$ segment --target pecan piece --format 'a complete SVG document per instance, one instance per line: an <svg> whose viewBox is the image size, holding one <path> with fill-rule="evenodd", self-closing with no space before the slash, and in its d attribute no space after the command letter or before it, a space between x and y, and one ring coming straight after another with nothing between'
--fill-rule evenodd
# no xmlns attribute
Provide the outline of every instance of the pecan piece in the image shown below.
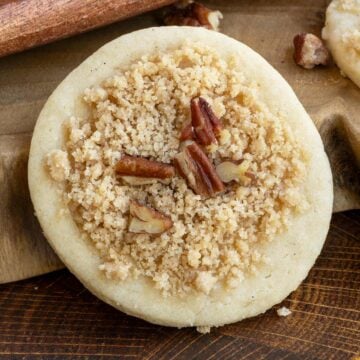
<svg viewBox="0 0 360 360"><path fill-rule="evenodd" d="M153 184L157 182L162 182L160 183L168 184L169 183L169 179L159 179L148 177L149 178L145 177L127 176L121 176L121 178L126 184L134 186L139 186L144 185Z"/></svg>
<svg viewBox="0 0 360 360"><path fill-rule="evenodd" d="M207 101L201 97L191 99L191 114L193 130L198 143L201 145L209 145L213 143L217 143L217 138L220 134L222 127L221 123L218 117L215 115Z"/></svg>
<svg viewBox="0 0 360 360"><path fill-rule="evenodd" d="M240 182L245 185L249 184L254 177L252 173L248 171L250 164L249 160L243 160L239 165L231 161L225 161L216 166L216 171L220 178L224 183L228 183L232 181Z"/></svg>
<svg viewBox="0 0 360 360"><path fill-rule="evenodd" d="M175 156L174 161L176 167L180 175L187 180L188 184L196 194L204 196L212 196L225 190L225 186L216 172L214 167L204 152L198 144L192 141L190 144L185 145L180 153Z"/></svg>
<svg viewBox="0 0 360 360"><path fill-rule="evenodd" d="M184 126L182 130L181 131L180 137L180 141L193 140L194 138L194 134L192 124L191 122L187 122Z"/></svg>
<svg viewBox="0 0 360 360"><path fill-rule="evenodd" d="M295 36L293 40L295 50L294 53L294 60L297 65L301 66L306 69L311 69L318 65L328 65L330 60L330 55L328 50L325 46L322 40L316 36L310 33L302 33Z"/></svg>
<svg viewBox="0 0 360 360"><path fill-rule="evenodd" d="M141 204L137 201L131 201L129 211L130 209L130 221L128 231L134 233L161 234L169 229L174 225L170 217L150 207Z"/></svg>
<svg viewBox="0 0 360 360"><path fill-rule="evenodd" d="M116 166L116 170L117 174L124 176L134 176L144 178L169 179L175 175L175 170L173 166L165 163L149 160L145 158L125 155L117 162Z"/></svg>
<svg viewBox="0 0 360 360"><path fill-rule="evenodd" d="M169 13L165 16L164 21L165 26L166 25L191 26L204 27L212 30L219 31L220 20L224 17L221 12L212 10L199 3L195 2L191 2L184 5L180 5L173 7Z"/></svg>

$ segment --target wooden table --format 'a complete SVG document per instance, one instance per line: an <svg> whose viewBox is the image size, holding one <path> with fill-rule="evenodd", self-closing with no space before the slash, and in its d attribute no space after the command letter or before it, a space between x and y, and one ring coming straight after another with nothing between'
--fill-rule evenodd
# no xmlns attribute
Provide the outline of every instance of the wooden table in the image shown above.
<svg viewBox="0 0 360 360"><path fill-rule="evenodd" d="M102 303L93 296L66 270L19 282L0 285L0 358L43 359L104 358L126 357L156 359L325 359L360 359L360 347L360 211L354 211L334 215L331 228L324 250L304 283L282 303L293 311L287 318L278 317L274 308L263 315L235 324L212 330L210 334L202 335L191 329L175 329L155 326L123 314ZM126 32L154 25L157 13L138 17L89 33L20 54L0 59L0 116L1 138L10 141L14 135L14 147L22 143L26 147L38 113L51 92L68 72L104 43ZM231 0L220 4L225 17L223 31L244 41L262 54L288 79L310 113L322 103L321 90L323 85L314 72L298 70L291 61L291 39L295 31L311 31L319 33L327 0L304 0L293 2L289 11L287 0L278 0L270 2L264 0L244 1ZM33 233L39 234L34 244L34 248L44 241L33 218L25 181L25 158L22 163L22 194L13 194L21 215L16 222L18 228L23 229L23 238ZM349 81L340 77L335 67L318 70L328 74L328 87L340 83L342 93L353 93L359 91ZM55 267L60 265L47 248L42 254ZM268 41L272 42L276 51L269 52L264 45ZM284 28L283 36L276 36L275 26ZM318 96L309 96L309 89ZM333 86L334 97L339 95ZM9 264L9 269L20 264ZM243 22L239 25L239 13ZM216 9L220 1L213 5ZM244 12L244 3L248 4ZM263 22L266 26L257 26Z"/></svg>

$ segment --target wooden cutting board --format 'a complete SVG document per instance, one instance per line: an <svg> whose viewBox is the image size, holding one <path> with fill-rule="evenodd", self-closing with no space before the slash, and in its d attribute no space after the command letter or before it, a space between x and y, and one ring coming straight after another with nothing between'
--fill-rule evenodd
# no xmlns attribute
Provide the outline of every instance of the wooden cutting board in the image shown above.
<svg viewBox="0 0 360 360"><path fill-rule="evenodd" d="M88 33L22 53L0 59L0 250L0 283L17 280L58 269L63 266L48 246L34 217L27 186L26 175L26 165L31 133L41 108L58 83L76 66L103 44L127 32L155 25L160 12L156 12L134 18ZM324 21L324 12L328 2L323 0L300 0L296 1L280 0L268 1L253 0L241 1L233 0L224 2L219 0L206 2L210 7L221 10L225 16L222 25L222 32L242 41L260 53L287 79L318 126L323 136L331 159L334 172L336 202L334 210L338 211L353 208L360 208L360 172L357 164L360 158L358 148L360 113L360 90L348 79L342 77L335 65L325 68L319 68L312 70L304 70L296 66L292 59L292 37L299 32L312 32L319 35Z"/></svg>

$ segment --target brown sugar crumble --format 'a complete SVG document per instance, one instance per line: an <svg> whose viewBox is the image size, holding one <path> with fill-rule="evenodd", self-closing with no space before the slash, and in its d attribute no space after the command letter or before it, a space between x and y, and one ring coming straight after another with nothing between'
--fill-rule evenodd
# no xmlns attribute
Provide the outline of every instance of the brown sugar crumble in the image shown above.
<svg viewBox="0 0 360 360"><path fill-rule="evenodd" d="M174 295L181 296L193 290L208 294L218 285L229 289L237 287L247 274L256 272L258 266L266 260L258 246L270 241L279 233L285 231L293 213L300 212L308 206L301 190L306 170L306 157L287 124L284 115L271 113L258 92L257 84L246 78L235 55L224 60L214 49L198 43L186 42L181 48L144 56L126 68L116 70L113 75L100 84L85 90L83 98L91 113L87 120L73 117L66 123L67 137L66 147L47 156L47 165L55 181L66 181L66 197L75 222L97 249L102 260L99 270L107 277L117 281L144 276L151 279L164 296ZM138 183L125 181L116 171L116 165L123 156L137 156L171 165L175 156L180 152L180 133L191 119L190 104L192 99L200 96L205 99L222 122L222 130L216 142L204 147L208 157L215 167L225 161L237 172L237 164L246 163L246 170L253 175L253 181L233 181L229 178L225 191L210 197L195 194L183 177L177 175L163 181L153 179ZM133 233L128 231L130 216L129 208L133 200L159 211L173 225L161 234ZM239 171L245 171L244 164Z"/></svg>

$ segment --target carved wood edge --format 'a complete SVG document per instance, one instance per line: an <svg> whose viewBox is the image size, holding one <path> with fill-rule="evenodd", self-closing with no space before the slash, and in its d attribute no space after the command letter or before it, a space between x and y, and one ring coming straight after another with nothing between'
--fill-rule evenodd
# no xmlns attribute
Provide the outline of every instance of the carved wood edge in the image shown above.
<svg viewBox="0 0 360 360"><path fill-rule="evenodd" d="M333 212L337 212L360 208L360 122L357 118L355 112L346 102L343 98L337 97L327 104L323 104L319 109L313 109L312 116L322 138L327 155L328 155L333 174L334 190L334 201Z"/></svg>
<svg viewBox="0 0 360 360"><path fill-rule="evenodd" d="M64 266L47 243L42 233L39 223L34 215L34 210L30 198L27 180L27 166L31 135L31 134L4 135L0 135L0 246L0 283L4 283L24 279L59 269L63 268Z"/></svg>

